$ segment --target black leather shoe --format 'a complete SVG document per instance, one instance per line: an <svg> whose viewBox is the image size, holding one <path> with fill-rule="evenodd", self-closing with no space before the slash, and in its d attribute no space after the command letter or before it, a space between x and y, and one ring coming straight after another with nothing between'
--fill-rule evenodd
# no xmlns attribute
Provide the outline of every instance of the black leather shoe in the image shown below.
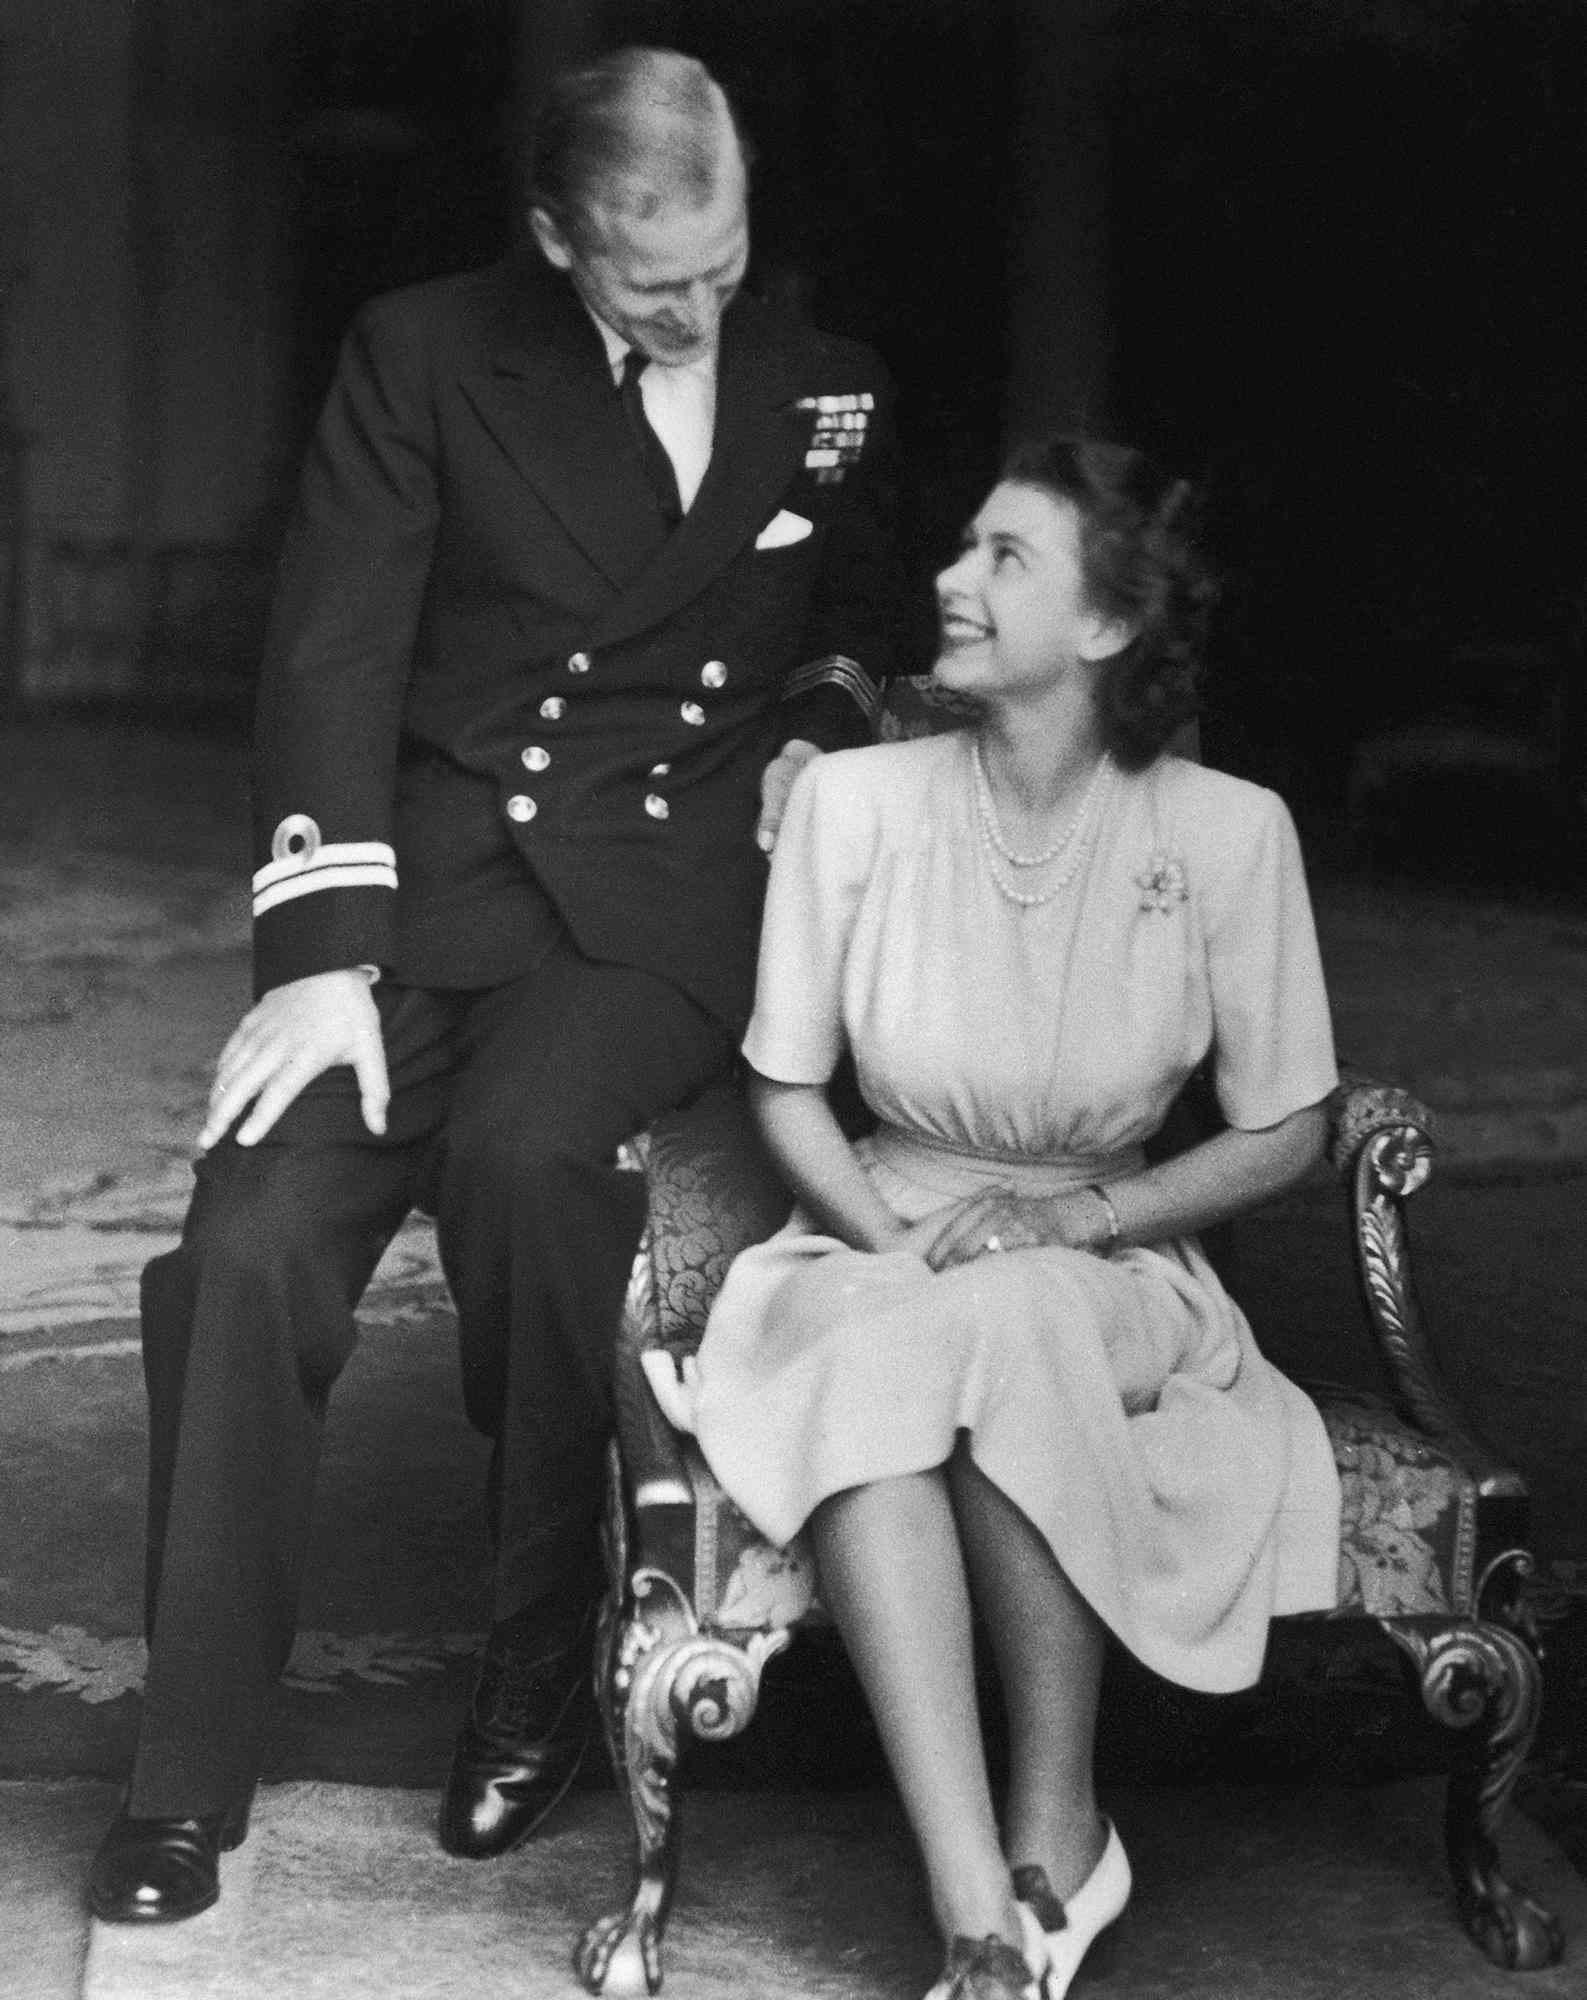
<svg viewBox="0 0 1587 2000"><path fill-rule="evenodd" d="M590 1656L596 1608L589 1605L571 1624L559 1619L549 1633L520 1617L494 1629L485 1649L469 1714L460 1736L440 1808L439 1837L444 1851L468 1859L496 1858L531 1837L571 1787L592 1733L595 1718Z"/></svg>
<svg viewBox="0 0 1587 2000"><path fill-rule="evenodd" d="M102 1921L117 1923L177 1922L209 1909L219 1899L218 1864L220 1853L238 1847L246 1836L252 1796L226 1813L191 1817L134 1817L123 1810L112 1823L101 1842L89 1875L88 1900L93 1915Z"/></svg>

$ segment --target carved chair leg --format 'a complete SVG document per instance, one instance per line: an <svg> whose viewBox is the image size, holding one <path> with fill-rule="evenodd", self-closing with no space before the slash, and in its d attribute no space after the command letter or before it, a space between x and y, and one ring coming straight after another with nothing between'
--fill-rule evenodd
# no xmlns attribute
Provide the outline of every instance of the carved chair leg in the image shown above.
<svg viewBox="0 0 1587 2000"><path fill-rule="evenodd" d="M646 1717L640 1711L666 1689L649 1673L636 1689L634 1661L647 1659L651 1647L663 1658L673 1649L648 1629L642 1608L629 1615L615 1620L599 1666L599 1702L613 1767L633 1824L635 1839L633 1886L628 1904L597 1919L584 1932L575 1947L574 1966L588 1991L616 1995L656 1994L661 1986L660 1945L675 1888L679 1833L672 1781L676 1762L677 1724L669 1713Z"/></svg>
<svg viewBox="0 0 1587 2000"><path fill-rule="evenodd" d="M1541 1676L1537 1654L1525 1634L1509 1624L1475 1618L1444 1621L1380 1620L1383 1629L1413 1664L1426 1712L1458 1736L1445 1814L1445 1845L1461 1921L1471 1938L1493 1963L1510 1970L1536 1969L1555 1962L1563 1951L1563 1935L1553 1915L1506 1879L1499 1867L1497 1835L1537 1726L1541 1702Z"/></svg>
<svg viewBox="0 0 1587 2000"><path fill-rule="evenodd" d="M635 1611L622 1626L603 1677L610 1688L602 1703L617 1750L614 1760L634 1824L636 1845L633 1887L628 1905L597 1920L586 1929L574 1950L575 1969L589 1992L621 1996L656 1995L662 1985L661 1946L677 1879L681 1829L675 1785L680 1732L706 1740L723 1740L742 1731L755 1713L763 1664L790 1642L787 1630L754 1634L744 1646L699 1630L689 1600L673 1579L656 1570L640 1570L633 1579Z"/></svg>

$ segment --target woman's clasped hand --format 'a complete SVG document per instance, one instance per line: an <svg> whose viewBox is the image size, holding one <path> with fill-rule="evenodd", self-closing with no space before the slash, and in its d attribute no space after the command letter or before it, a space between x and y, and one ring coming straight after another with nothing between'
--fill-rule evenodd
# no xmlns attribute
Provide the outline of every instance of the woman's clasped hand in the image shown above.
<svg viewBox="0 0 1587 2000"><path fill-rule="evenodd" d="M989 1254L1046 1246L1062 1246L1107 1255L1115 1241L1108 1213L1089 1190L1075 1190L1044 1197L1023 1196L1001 1187L948 1206L900 1229L894 1247L918 1253L933 1270L941 1271Z"/></svg>

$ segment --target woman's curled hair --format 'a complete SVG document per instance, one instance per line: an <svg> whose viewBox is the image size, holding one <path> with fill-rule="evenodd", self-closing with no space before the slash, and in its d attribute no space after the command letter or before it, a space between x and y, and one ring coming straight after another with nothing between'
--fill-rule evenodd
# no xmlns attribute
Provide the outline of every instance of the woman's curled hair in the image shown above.
<svg viewBox="0 0 1587 2000"><path fill-rule="evenodd" d="M1217 590L1197 540L1198 498L1188 481L1173 477L1133 447L1066 434L1017 446L1001 476L1073 504L1079 517L1082 569L1088 600L1095 611L1126 624L1133 636L1120 652L1104 663L1098 691L1107 746L1124 769L1141 769L1160 753L1178 729L1199 710L1203 645Z"/></svg>

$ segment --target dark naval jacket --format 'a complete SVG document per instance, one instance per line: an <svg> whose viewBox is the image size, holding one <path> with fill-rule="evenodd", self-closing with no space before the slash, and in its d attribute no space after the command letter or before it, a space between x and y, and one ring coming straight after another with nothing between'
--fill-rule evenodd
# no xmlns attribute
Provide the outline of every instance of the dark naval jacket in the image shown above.
<svg viewBox="0 0 1587 2000"><path fill-rule="evenodd" d="M598 332L567 282L528 254L375 301L355 321L308 457L285 549L261 683L255 762L255 970L257 991L318 971L369 963L400 983L457 988L491 984L530 970L559 918L588 956L658 972L736 1027L750 1000L765 863L754 843L761 771L783 741L801 735L828 749L865 739L901 624L890 388L877 356L740 296L723 317L712 460L692 508L670 535L644 478Z"/></svg>

